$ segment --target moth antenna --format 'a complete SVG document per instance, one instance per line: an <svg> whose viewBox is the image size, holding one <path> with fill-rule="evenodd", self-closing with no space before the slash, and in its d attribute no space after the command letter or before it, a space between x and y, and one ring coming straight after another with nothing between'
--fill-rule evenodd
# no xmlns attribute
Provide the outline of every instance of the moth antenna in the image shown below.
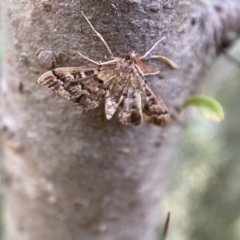
<svg viewBox="0 0 240 240"><path fill-rule="evenodd" d="M77 51L78 54L83 58L97 65L100 65L100 63L93 60L89 58Z"/></svg>
<svg viewBox="0 0 240 240"><path fill-rule="evenodd" d="M96 30L93 26L89 20L83 12L82 10L81 12L82 14L90 26L99 38L104 44L108 51L111 57L114 58L114 56L110 48L107 43L104 39L102 35L98 32Z"/></svg>
<svg viewBox="0 0 240 240"><path fill-rule="evenodd" d="M164 37L162 38L155 43L143 56L139 57L139 59L143 59L147 57L147 55L151 53L158 44L166 38Z"/></svg>

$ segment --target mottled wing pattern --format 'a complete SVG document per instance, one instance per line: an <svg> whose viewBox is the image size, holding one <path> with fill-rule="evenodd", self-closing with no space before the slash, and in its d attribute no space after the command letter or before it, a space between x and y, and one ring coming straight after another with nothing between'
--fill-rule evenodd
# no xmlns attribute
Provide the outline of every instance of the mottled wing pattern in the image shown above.
<svg viewBox="0 0 240 240"><path fill-rule="evenodd" d="M102 99L105 98L105 110L107 119L111 119L115 112L119 107L119 112L118 116L120 121L124 124L132 124L137 126L141 125L143 117L150 123L163 127L169 122L169 115L165 105L155 94L148 84L141 70L135 65L121 62L121 63L114 62L109 64L83 67L60 68L52 70L44 74L39 78L38 83L47 87L55 93L81 105L83 107L87 109L92 109L97 107Z"/></svg>
<svg viewBox="0 0 240 240"><path fill-rule="evenodd" d="M113 77L113 82L111 86L111 87L106 95L105 104L105 109L106 117L108 120L111 119L114 114L118 108L122 100L123 96L124 90L127 91L127 86L129 81L130 80L126 77L121 76L121 72L117 71L116 71L114 76Z"/></svg>
<svg viewBox="0 0 240 240"><path fill-rule="evenodd" d="M134 87L133 86L131 82L129 81L127 86L124 90L122 97L123 97L122 100L119 113L118 116L120 121L124 124L132 124L136 126L140 126L142 123L142 118L143 120L142 113L142 105L141 90Z"/></svg>
<svg viewBox="0 0 240 240"><path fill-rule="evenodd" d="M109 64L111 65L97 66L79 67L61 68L55 69L44 74L39 78L38 82L42 85L46 86L55 93L68 99L79 104L85 108L92 109L97 107L102 99L108 91L112 82L113 77L116 64Z"/></svg>
<svg viewBox="0 0 240 240"><path fill-rule="evenodd" d="M129 66L132 70L132 74L122 95L123 99L121 103L119 115L119 120L124 124L132 124L137 126L141 125L143 117L148 122L162 127L166 126L169 120L169 116L167 108L163 102L158 98L149 85L142 72L139 68L135 66L136 67Z"/></svg>
<svg viewBox="0 0 240 240"><path fill-rule="evenodd" d="M144 95L145 99L143 109L143 115L144 119L148 122L159 126L164 127L166 126L168 122L170 117L166 106L165 105L156 95L148 84L147 81L145 81L142 87L143 87Z"/></svg>

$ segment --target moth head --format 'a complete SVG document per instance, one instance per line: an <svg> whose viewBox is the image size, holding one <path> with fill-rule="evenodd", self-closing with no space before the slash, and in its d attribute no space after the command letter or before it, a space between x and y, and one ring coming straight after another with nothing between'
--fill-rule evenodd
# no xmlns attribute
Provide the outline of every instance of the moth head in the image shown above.
<svg viewBox="0 0 240 240"><path fill-rule="evenodd" d="M131 51L125 55L125 60L127 61L134 62L136 57L136 55L135 51Z"/></svg>

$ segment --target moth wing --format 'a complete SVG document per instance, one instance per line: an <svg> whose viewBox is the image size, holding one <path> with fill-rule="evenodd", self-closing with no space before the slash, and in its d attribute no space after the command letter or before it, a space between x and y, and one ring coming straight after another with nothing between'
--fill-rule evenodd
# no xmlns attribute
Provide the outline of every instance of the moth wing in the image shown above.
<svg viewBox="0 0 240 240"><path fill-rule="evenodd" d="M51 90L58 95L66 98L80 105L85 108L91 109L96 108L99 104L101 100L105 95L109 88L112 82L112 77L114 70L115 66L113 65L109 66L105 65L103 66L74 67L68 68L61 68L55 69L44 74L39 78L38 82L42 85L46 86Z"/></svg>
<svg viewBox="0 0 240 240"><path fill-rule="evenodd" d="M106 117L108 120L111 119L114 114L119 106L121 102L123 93L127 86L128 80L127 78L123 78L119 75L122 75L118 72L117 71L115 76L113 76L113 83L111 87L106 95L105 104L105 109Z"/></svg>
<svg viewBox="0 0 240 240"><path fill-rule="evenodd" d="M145 102L144 100L143 115L144 119L148 122L154 124L158 126L164 127L168 124L169 120L170 117L166 106L156 95L148 84L146 80L142 86L144 92Z"/></svg>
<svg viewBox="0 0 240 240"><path fill-rule="evenodd" d="M142 109L141 90L139 89L137 89L132 86L131 82L129 82L128 85L124 91L123 96L123 98L121 104L121 108L118 116L120 121L124 124L131 124L136 126L140 126L142 123L143 116L142 115Z"/></svg>

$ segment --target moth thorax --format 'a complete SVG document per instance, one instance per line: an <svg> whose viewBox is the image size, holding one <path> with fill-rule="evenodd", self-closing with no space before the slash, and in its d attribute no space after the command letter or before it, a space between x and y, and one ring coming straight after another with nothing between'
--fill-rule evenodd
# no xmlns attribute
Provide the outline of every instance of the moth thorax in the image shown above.
<svg viewBox="0 0 240 240"><path fill-rule="evenodd" d="M127 61L131 60L129 61L134 62L134 60L136 56L135 51L132 51L128 53L125 55L125 60Z"/></svg>

